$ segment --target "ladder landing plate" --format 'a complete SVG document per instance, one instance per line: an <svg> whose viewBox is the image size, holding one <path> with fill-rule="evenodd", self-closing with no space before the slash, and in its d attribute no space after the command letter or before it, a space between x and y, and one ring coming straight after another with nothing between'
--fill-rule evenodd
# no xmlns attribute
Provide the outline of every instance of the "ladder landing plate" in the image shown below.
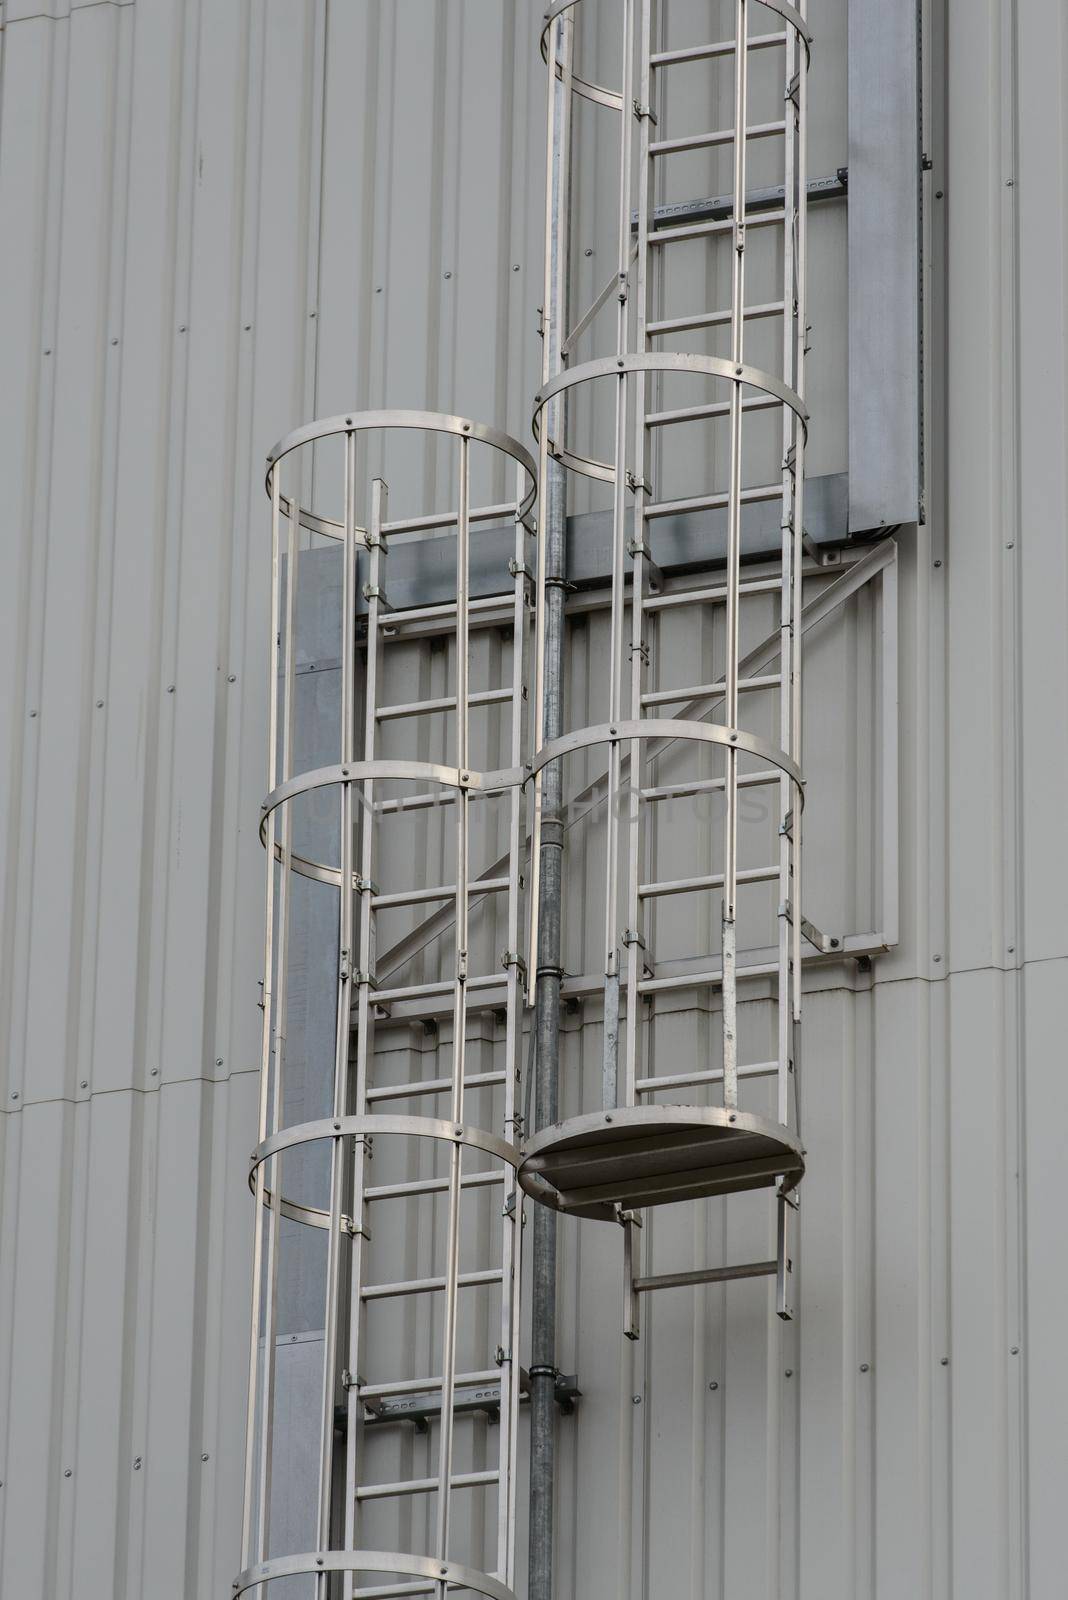
<svg viewBox="0 0 1068 1600"><path fill-rule="evenodd" d="M799 1138L789 1129L750 1113L717 1107L673 1106L640 1106L578 1116L545 1129L526 1143L517 1181L528 1195L563 1213L591 1219L616 1220L617 1207L640 1208L769 1186L783 1178L786 1189L797 1183L805 1167Z"/></svg>

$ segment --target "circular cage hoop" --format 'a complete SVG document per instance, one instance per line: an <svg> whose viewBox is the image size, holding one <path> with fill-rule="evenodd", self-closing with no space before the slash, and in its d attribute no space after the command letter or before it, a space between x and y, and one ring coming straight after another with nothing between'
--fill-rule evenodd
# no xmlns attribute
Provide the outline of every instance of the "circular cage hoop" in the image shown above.
<svg viewBox="0 0 1068 1600"><path fill-rule="evenodd" d="M268 452L265 484L268 496L272 494L273 477L280 464L288 455L306 445L334 436L377 431L406 430L447 435L484 444L510 458L521 467L527 477L527 493L516 511L520 520L525 520L535 501L537 489L537 473L535 463L525 447L502 430L452 414L399 409L341 414L313 422L287 434ZM332 519L314 516L315 531L336 539L344 537L344 525ZM303 512L300 521L307 526L312 526Z"/></svg>
<svg viewBox="0 0 1068 1600"><path fill-rule="evenodd" d="M571 85L573 92L595 103L616 111L623 111L623 97L621 91L611 89L572 72ZM797 32L805 48L807 57L810 53L812 36L802 15L788 0L753 0L757 3L776 13ZM582 0L554 0L546 12L540 42L542 59L548 66L549 56L549 35L553 25L562 14L575 8ZM562 81L563 73L560 64L556 62L556 77Z"/></svg>
<svg viewBox="0 0 1068 1600"><path fill-rule="evenodd" d="M558 395L580 386L610 377L623 378L632 373L667 373L690 374L726 381L740 388L748 387L793 411L807 436L808 413L799 395L774 375L745 363L734 363L726 358L664 352L644 352L592 360L565 370L542 387L536 395L532 423L533 436L540 441L541 415L547 405ZM610 483L615 481L615 470L612 464L584 456L562 444L550 442L552 457L582 475Z"/></svg>
<svg viewBox="0 0 1068 1600"><path fill-rule="evenodd" d="M392 1114L365 1114L321 1119L284 1128L260 1143L250 1156L249 1187L255 1194L258 1181L262 1181L263 1205L268 1208L275 1202L272 1192L258 1175L264 1163L288 1149L307 1144L350 1137L398 1136L431 1139L481 1151L516 1169L521 1159L519 1149L504 1138L479 1128L440 1119ZM331 1227L331 1212L294 1201L282 1195L277 1200L283 1216L306 1225L324 1229ZM344 1216L339 1219L343 1231L351 1230L351 1219Z"/></svg>
<svg viewBox="0 0 1068 1600"><path fill-rule="evenodd" d="M592 1220L618 1220L619 1208L643 1208L781 1184L785 1191L795 1186L804 1172L804 1153L798 1136L790 1129L754 1114L722 1107L664 1105L624 1107L581 1115L545 1128L525 1144L516 1182L530 1198L564 1214Z"/></svg>
<svg viewBox="0 0 1068 1600"><path fill-rule="evenodd" d="M368 781L411 781L438 785L443 788L485 796L502 793L524 782L527 776L525 768L501 769L486 773L434 763L385 758L372 761L357 761L309 770L278 786L268 794L261 807L260 841L267 847L267 825L272 812L302 795L327 787L352 785ZM301 875L336 887L341 885L341 869L288 850L276 840L274 847L274 858ZM360 888L358 873L353 873L353 888Z"/></svg>
<svg viewBox="0 0 1068 1600"><path fill-rule="evenodd" d="M573 92L590 101L616 111L623 111L623 93L605 87L572 72L571 85ZM540 41L542 59L548 66L549 56L549 33L559 17L579 4L581 0L555 0L546 13ZM556 79L563 81L563 75L560 63L556 62Z"/></svg>
<svg viewBox="0 0 1068 1600"><path fill-rule="evenodd" d="M752 756L779 769L795 786L802 809L804 804L804 779L800 768L785 752L750 733L718 724L663 718L655 718L601 724L576 730L543 746L536 754L531 765L530 776L535 778L546 765L566 755L593 745L651 739L678 740L717 745Z"/></svg>
<svg viewBox="0 0 1068 1600"><path fill-rule="evenodd" d="M405 1577L430 1580L434 1583L483 1595L489 1600L516 1600L514 1593L498 1579L466 1565L423 1556L389 1552L357 1549L353 1550L331 1550L303 1553L267 1560L240 1573L231 1588L234 1600L260 1585L284 1578L319 1574L368 1572L396 1574Z"/></svg>

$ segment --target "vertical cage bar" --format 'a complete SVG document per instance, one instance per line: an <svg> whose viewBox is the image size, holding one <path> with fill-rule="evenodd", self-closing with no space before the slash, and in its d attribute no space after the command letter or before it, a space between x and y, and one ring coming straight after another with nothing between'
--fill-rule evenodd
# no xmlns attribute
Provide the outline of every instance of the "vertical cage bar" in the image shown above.
<svg viewBox="0 0 1068 1600"><path fill-rule="evenodd" d="M340 1136L330 1140L330 1201L328 1231L317 1537L320 1550L327 1547L331 1537L334 1417L339 1329L341 1215L344 1174L344 1144ZM344 776L340 790L340 848L338 981L333 1098L333 1115L338 1136L347 1101L351 998L353 839L352 783ZM342 602L340 755L343 770L353 762L356 552L355 495L355 434L349 431L344 434L344 528ZM322 1574L317 1579L317 1594L325 1600L328 1579Z"/></svg>
<svg viewBox="0 0 1068 1600"><path fill-rule="evenodd" d="M470 442L465 436L459 443L458 499L456 557L456 758L462 784L456 800L455 975L454 979L451 1114L458 1133L463 1125L467 1014L469 793L467 789L469 752L469 546ZM454 1415L462 1146L457 1140L450 1148L444 1314L436 1544L440 1561L447 1562L450 1526ZM445 1600L446 1583L439 1583L440 1600Z"/></svg>
<svg viewBox="0 0 1068 1600"><path fill-rule="evenodd" d="M254 1239L250 1331L250 1347L241 1546L243 1569L253 1562L254 1480L256 1449L263 1255L265 1164L258 1163L253 1184L254 1214ZM268 789L276 787L278 772L277 708L279 652L280 535L281 465L275 462L270 471L271 529L270 628L268 652L267 761ZM267 820L266 841L267 861L264 921L265 939L258 1124L258 1141L267 1137L272 1031L274 945L274 895L277 825L277 813L273 810ZM263 1417L260 1426L269 1427L270 1417Z"/></svg>
<svg viewBox="0 0 1068 1600"><path fill-rule="evenodd" d="M735 379L731 382L728 507L725 693L724 721L730 730L738 728L742 467L742 385L740 380L744 351L744 293L746 145L748 71L747 40L747 0L736 0L735 41L734 175L732 209L732 244L731 359L735 366ZM737 878L738 818L737 751L728 747L725 754L725 802L722 931L723 1102L731 1110L738 1106L737 1007Z"/></svg>
<svg viewBox="0 0 1068 1600"><path fill-rule="evenodd" d="M269 1554L274 1400L275 1396L278 1286L277 1259L281 1221L282 1155L265 1165L270 1177L270 1204L265 1221L267 1232L261 1407L262 1423L260 1445L257 1551L260 1561ZM282 1126L284 1111L284 1082L288 1016L288 961L291 895L292 808L283 808L278 847L280 858L277 915L277 975L272 990L273 1060L271 1100L266 1132L272 1133ZM288 501L285 603L282 630L283 675L280 759L277 766L277 781L286 782L292 773L293 704L295 669L295 620L298 577L299 500L294 496Z"/></svg>

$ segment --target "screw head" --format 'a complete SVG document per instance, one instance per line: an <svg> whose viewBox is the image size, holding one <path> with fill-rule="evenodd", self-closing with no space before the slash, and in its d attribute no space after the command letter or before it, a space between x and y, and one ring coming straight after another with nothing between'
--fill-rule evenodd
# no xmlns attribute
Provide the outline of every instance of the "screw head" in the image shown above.
<svg viewBox="0 0 1068 1600"><path fill-rule="evenodd" d="M134 1459L133 1466L133 1470L140 1470L142 1466L142 1457L139 1456Z"/></svg>
<svg viewBox="0 0 1068 1600"><path fill-rule="evenodd" d="M792 1378L793 1374L793 1369L785 1369L785 1377L788 1379Z"/></svg>
<svg viewBox="0 0 1068 1600"><path fill-rule="evenodd" d="M88 1080L81 1080L80 1085L81 1089L86 1089L88 1086Z"/></svg>
<svg viewBox="0 0 1068 1600"><path fill-rule="evenodd" d="M443 275L446 280L451 279L452 275L451 270L446 270Z"/></svg>
<svg viewBox="0 0 1068 1600"><path fill-rule="evenodd" d="M865 1362L860 1364L859 1371L865 1374L869 1372L870 1368L869 1363Z"/></svg>
<svg viewBox="0 0 1068 1600"><path fill-rule="evenodd" d="M206 1463L210 1458L208 1453L202 1453L201 1458L202 1462Z"/></svg>
<svg viewBox="0 0 1068 1600"><path fill-rule="evenodd" d="M69 1479L72 1475L72 1468L68 1467L64 1469L64 1477Z"/></svg>
<svg viewBox="0 0 1068 1600"><path fill-rule="evenodd" d="M219 1067L223 1066L223 1058L216 1058L215 1063L216 1066Z"/></svg>
<svg viewBox="0 0 1068 1600"><path fill-rule="evenodd" d="M709 1391L714 1392L718 1390L719 1385L717 1381L711 1381L708 1385Z"/></svg>
<svg viewBox="0 0 1068 1600"><path fill-rule="evenodd" d="M1016 1357L1019 1353L1019 1345L1013 1345L1010 1350L1010 1354Z"/></svg>
<svg viewBox="0 0 1068 1600"><path fill-rule="evenodd" d="M642 1402L642 1395L632 1395L632 1403L635 1405L640 1405Z"/></svg>
<svg viewBox="0 0 1068 1600"><path fill-rule="evenodd" d="M940 1359L940 1363L943 1367L947 1367L949 1364L949 1357L944 1355Z"/></svg>

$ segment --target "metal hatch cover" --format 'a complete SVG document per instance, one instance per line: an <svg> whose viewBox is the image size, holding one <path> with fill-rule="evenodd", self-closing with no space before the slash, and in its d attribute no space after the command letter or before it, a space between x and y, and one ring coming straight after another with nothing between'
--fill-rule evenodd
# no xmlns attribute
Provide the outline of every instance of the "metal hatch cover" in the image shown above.
<svg viewBox="0 0 1068 1600"><path fill-rule="evenodd" d="M562 1213L588 1219L617 1220L618 1208L645 1207L770 1186L782 1179L784 1190L794 1187L805 1171L801 1142L790 1129L753 1114L721 1107L639 1106L585 1114L554 1124L525 1144L517 1181L528 1195Z"/></svg>

